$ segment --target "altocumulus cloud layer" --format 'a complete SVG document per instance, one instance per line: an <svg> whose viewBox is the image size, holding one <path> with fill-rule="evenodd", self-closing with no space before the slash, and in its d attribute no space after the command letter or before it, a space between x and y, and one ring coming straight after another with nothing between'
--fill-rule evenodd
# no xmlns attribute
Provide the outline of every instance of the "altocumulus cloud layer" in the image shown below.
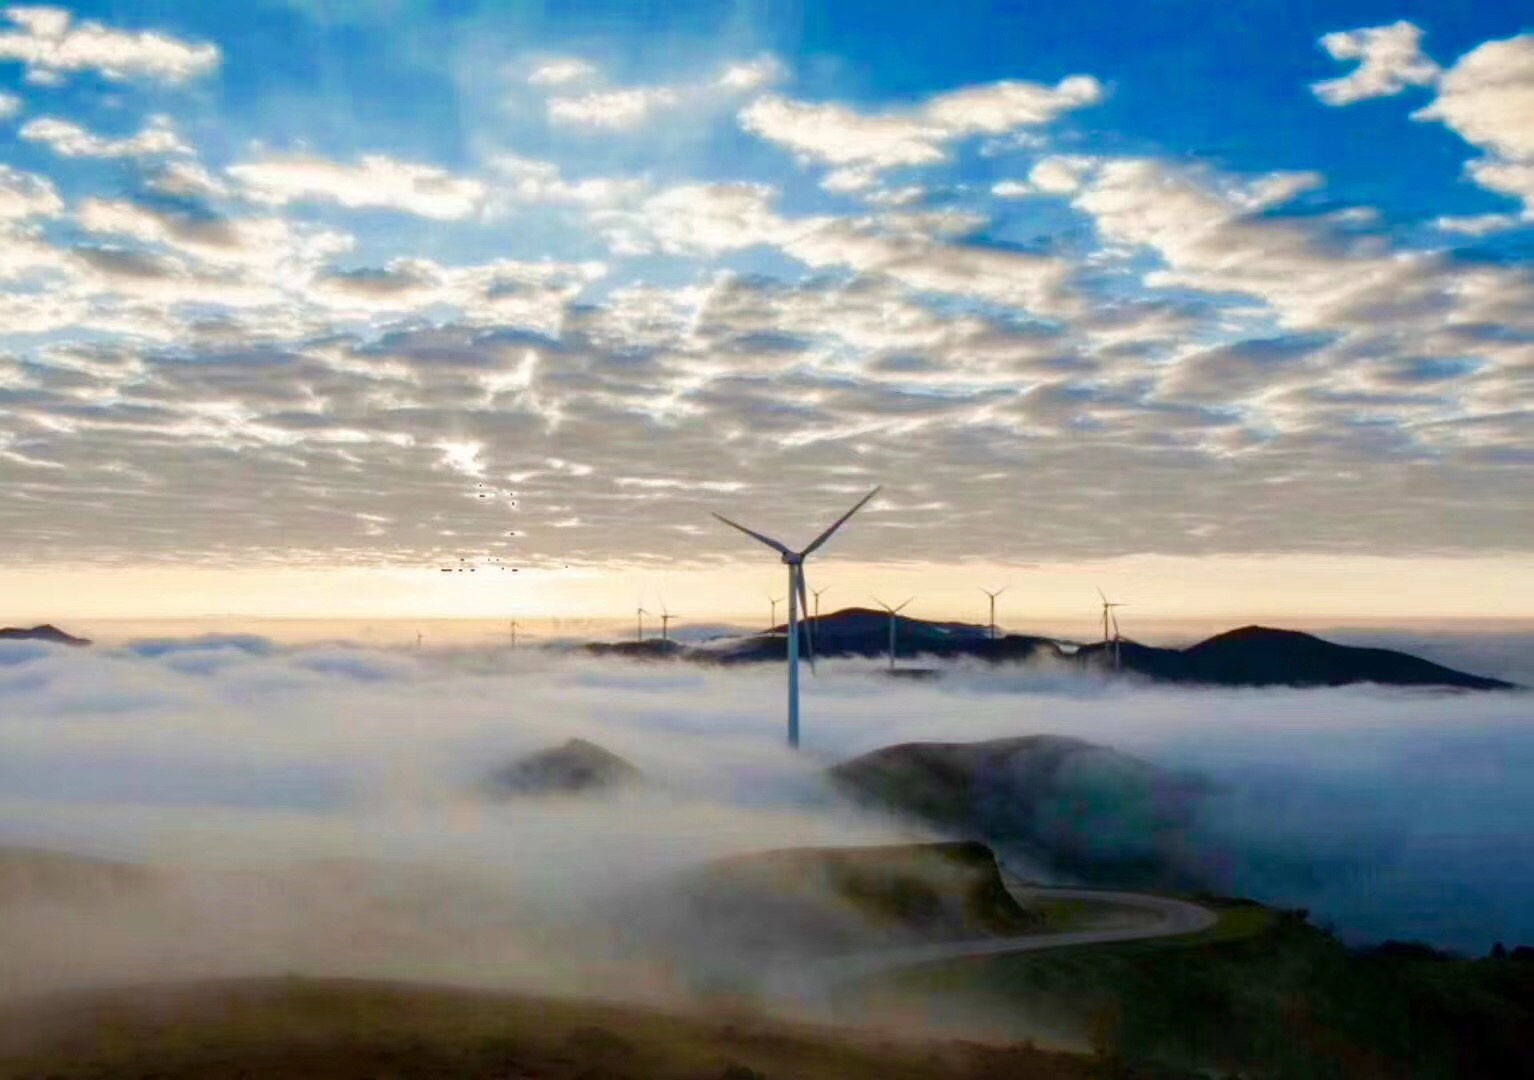
<svg viewBox="0 0 1534 1080"><path fill-rule="evenodd" d="M636 897L710 856L788 845L893 842L920 834L842 804L820 781L821 767L880 746L916 739L964 740L1037 733L1073 735L1207 776L1216 785L1193 835L1223 869L1223 888L1309 909L1353 939L1410 938L1479 951L1496 941L1534 941L1534 921L1525 901L1534 883L1534 854L1525 825L1534 809L1534 738L1525 695L1452 696L1378 691L1212 692L1116 689L1047 671L960 676L943 685L898 684L833 664L807 686L807 753L792 756L781 745L781 671L707 672L471 651L426 655L335 646L283 649L248 640L87 653L7 644L0 667L0 842L146 861L186 875L173 901L129 903L107 919L47 904L9 920L27 985L143 973L318 970L445 976L577 990L664 992L667 950L686 949L687 934L635 944ZM645 790L583 804L485 804L473 788L491 767L575 735L593 739L635 762L656 784Z"/></svg>
<svg viewBox="0 0 1534 1080"><path fill-rule="evenodd" d="M1331 77L1295 86L1283 109L1339 118L1366 100L1416 94L1398 124L1442 129L1496 212L1391 222L1311 169L1239 170L1193 164L1173 151L1132 155L1093 118L1114 96L1152 93L1091 70L955 84L893 102L853 101L776 56L745 49L638 76L599 56L533 53L489 26L438 29L441 67L428 74L453 93L424 124L357 142L325 118L344 104L283 83L255 49L176 27L109 25L51 7L6 8L0 63L22 81L0 100L9 163L0 171L0 538L13 557L34 560L376 562L511 551L531 562L732 557L728 536L684 531L722 491L768 501L796 493L818 515L877 478L894 480L885 509L940 513L951 529L922 537L921 558L1271 551L1476 552L1522 545L1534 501L1527 434L1534 293L1526 261L1474 248L1527 228L1534 197L1534 38L1514 32L1441 57L1414 23L1345 28L1304 46ZM841 548L856 558L888 556L897 534L871 520ZM256 102L246 114L213 92L223 79ZM399 75L383 61L368 94L387 94ZM458 140L426 146L445 126Z"/></svg>

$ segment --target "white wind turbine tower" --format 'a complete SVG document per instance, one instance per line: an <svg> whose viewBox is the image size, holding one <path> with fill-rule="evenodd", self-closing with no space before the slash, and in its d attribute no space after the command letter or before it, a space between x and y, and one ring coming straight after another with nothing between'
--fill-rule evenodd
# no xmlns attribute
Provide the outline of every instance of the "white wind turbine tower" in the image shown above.
<svg viewBox="0 0 1534 1080"><path fill-rule="evenodd" d="M875 597L875 601L890 614L889 641L889 666L891 671L895 670L897 614L915 598L911 597L896 607L892 607Z"/></svg>
<svg viewBox="0 0 1534 1080"><path fill-rule="evenodd" d="M1121 650L1119 632L1115 609L1126 604L1119 602L1110 602L1099 586L1097 590L1102 602L1102 616L1103 640L1105 647L1112 644L1114 668L1116 672L1121 670Z"/></svg>
<svg viewBox="0 0 1534 1080"><path fill-rule="evenodd" d="M997 597L1006 592L1010 586L1003 586L1002 588L992 591L982 587L981 591L989 597L989 640L995 641L996 635L995 604Z"/></svg>
<svg viewBox="0 0 1534 1080"><path fill-rule="evenodd" d="M787 642L788 676L788 742L791 748L799 745L799 696L798 691L799 643L799 609L801 605L807 607L804 561L829 540L850 517L878 494L880 488L876 487L802 550L795 552L776 540L747 528L716 513L713 516L779 553L782 562L788 567L789 585L788 596L789 612Z"/></svg>

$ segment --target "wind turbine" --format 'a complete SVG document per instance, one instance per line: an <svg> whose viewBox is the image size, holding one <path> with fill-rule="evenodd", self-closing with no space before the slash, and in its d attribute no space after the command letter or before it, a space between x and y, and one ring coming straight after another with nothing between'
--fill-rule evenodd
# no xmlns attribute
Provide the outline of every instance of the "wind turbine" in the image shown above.
<svg viewBox="0 0 1534 1080"><path fill-rule="evenodd" d="M519 628L519 623L515 620L510 620L509 625L510 647L514 650L516 646L517 629Z"/></svg>
<svg viewBox="0 0 1534 1080"><path fill-rule="evenodd" d="M812 626L818 626L820 618L820 597L824 592L829 591L830 586L825 586L819 589L812 589L811 592L814 598L814 613ZM810 653L809 657L812 673L814 675L815 669L816 650L814 646L814 636L812 631L810 638Z"/></svg>
<svg viewBox="0 0 1534 1080"><path fill-rule="evenodd" d="M771 633L776 628L776 606L786 598L772 598L767 594L770 604L770 619L767 633Z"/></svg>
<svg viewBox="0 0 1534 1080"><path fill-rule="evenodd" d="M820 597L824 592L829 591L830 586L825 586L819 589L812 589L811 592L814 597L814 618L818 621L820 617Z"/></svg>
<svg viewBox="0 0 1534 1080"><path fill-rule="evenodd" d="M895 670L897 616L900 611L912 601L914 597L909 598L897 607L892 607L875 597L875 601L890 614L889 647L889 665L891 671Z"/></svg>
<svg viewBox="0 0 1534 1080"><path fill-rule="evenodd" d="M668 641L669 621L678 617L671 614L662 597L661 601L662 611L660 617L662 624L662 642Z"/></svg>
<svg viewBox="0 0 1534 1080"><path fill-rule="evenodd" d="M789 583L788 599L789 609L787 644L788 672L788 743L792 748L799 745L799 705L798 682L799 640L799 606L806 600L806 586L803 566L805 559L827 542L850 517L878 494L880 488L876 487L802 550L795 552L776 540L747 528L716 513L712 515L722 522L742 532L779 553L782 562L788 567ZM809 648L813 654L813 636Z"/></svg>
<svg viewBox="0 0 1534 1080"><path fill-rule="evenodd" d="M637 620L636 641L642 644L643 640L643 617L647 614L651 614L641 606L636 609L637 613Z"/></svg>
<svg viewBox="0 0 1534 1080"><path fill-rule="evenodd" d="M1099 586L1097 590L1102 602L1102 614L1103 640L1105 648L1111 643L1113 647L1113 659L1115 671L1119 671L1121 667L1121 650L1118 625L1114 609L1127 604L1119 602L1110 602Z"/></svg>
<svg viewBox="0 0 1534 1080"><path fill-rule="evenodd" d="M981 588L981 591L989 597L989 640L995 641L996 635L995 604L997 597L1005 592L1011 586L1005 586L994 591Z"/></svg>

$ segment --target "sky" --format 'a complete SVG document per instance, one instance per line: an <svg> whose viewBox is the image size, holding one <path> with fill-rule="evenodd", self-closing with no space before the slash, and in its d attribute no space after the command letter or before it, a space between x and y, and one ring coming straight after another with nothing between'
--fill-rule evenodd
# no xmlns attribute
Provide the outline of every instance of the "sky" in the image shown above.
<svg viewBox="0 0 1534 1080"><path fill-rule="evenodd" d="M826 549L822 572L850 602L877 590L922 592L932 615L1004 580L1033 590L1029 617L1090 613L1100 583L1165 616L1534 617L1534 21L1515 3L974 4L537 3L257 0L234 5L167 1L0 9L0 621L143 616L419 616L625 612L659 594L697 616L755 612L776 578L770 554L709 518L714 509L793 542L806 540L876 483L884 492Z"/></svg>

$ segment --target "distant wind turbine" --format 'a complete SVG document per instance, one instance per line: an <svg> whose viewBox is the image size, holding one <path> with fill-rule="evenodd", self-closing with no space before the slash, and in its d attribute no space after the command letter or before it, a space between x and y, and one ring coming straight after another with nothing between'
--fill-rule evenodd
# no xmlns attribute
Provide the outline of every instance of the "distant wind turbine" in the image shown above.
<svg viewBox="0 0 1534 1080"><path fill-rule="evenodd" d="M849 518L878 494L880 488L876 487L799 552L795 552L776 540L747 528L718 514L712 515L722 522L742 532L779 553L782 562L788 567L789 585L788 597L789 609L787 644L788 670L788 743L792 748L799 745L799 700L798 687L799 635L799 606L806 601L806 586L803 564L806 559L828 541ZM813 655L813 637L809 648Z"/></svg>
<svg viewBox="0 0 1534 1080"><path fill-rule="evenodd" d="M814 618L819 621L820 615L820 596L825 592L829 591L831 586L825 586L819 589L812 589L811 592L814 598Z"/></svg>
<svg viewBox="0 0 1534 1080"><path fill-rule="evenodd" d="M997 597L1006 592L1010 586L1003 586L1002 588L992 591L982 587L981 591L989 597L989 639L994 641L996 637L995 602Z"/></svg>
<svg viewBox="0 0 1534 1080"><path fill-rule="evenodd" d="M889 665L892 672L895 668L897 614L912 601L914 597L909 598L896 607L892 607L876 597L875 601L890 614L889 639Z"/></svg>
<svg viewBox="0 0 1534 1080"><path fill-rule="evenodd" d="M662 624L662 642L668 641L669 622L679 617L670 613L662 597L661 602L662 611L660 617Z"/></svg>
<svg viewBox="0 0 1534 1080"><path fill-rule="evenodd" d="M1097 590L1102 602L1102 614L1103 640L1105 648L1111 644L1115 672L1121 670L1121 647L1115 608L1128 605L1120 602L1111 602L1099 587Z"/></svg>
<svg viewBox="0 0 1534 1080"><path fill-rule="evenodd" d="M823 593L829 590L830 586L825 586L819 589L812 589L811 592L814 598L814 611L812 627L818 627L820 619L820 598ZM814 636L813 631L810 635L810 643L809 658L812 674L815 672L816 649L814 643Z"/></svg>
<svg viewBox="0 0 1534 1080"><path fill-rule="evenodd" d="M776 606L786 598L771 598L769 593L768 597L770 604L770 620L767 630L770 634L776 627Z"/></svg>
<svg viewBox="0 0 1534 1080"><path fill-rule="evenodd" d="M510 620L509 626L510 647L514 650L516 646L517 631L519 627L519 623L515 620Z"/></svg>
<svg viewBox="0 0 1534 1080"><path fill-rule="evenodd" d="M647 614L651 614L641 606L636 609L637 614L636 642L643 643L643 617Z"/></svg>

